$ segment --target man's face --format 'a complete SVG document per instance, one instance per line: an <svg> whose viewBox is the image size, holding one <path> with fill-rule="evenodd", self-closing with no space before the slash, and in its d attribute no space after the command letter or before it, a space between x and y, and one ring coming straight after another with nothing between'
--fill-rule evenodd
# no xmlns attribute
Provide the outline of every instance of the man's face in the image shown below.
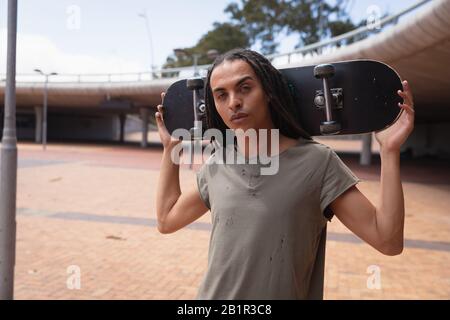
<svg viewBox="0 0 450 320"><path fill-rule="evenodd" d="M227 126L231 129L241 129L245 131L250 128L257 129L271 129L274 127L270 116L267 97L263 89L260 81L249 64L242 60L236 60L232 61L225 61L214 69L210 81L211 86L217 111ZM246 116L232 121L232 116L241 115Z"/></svg>

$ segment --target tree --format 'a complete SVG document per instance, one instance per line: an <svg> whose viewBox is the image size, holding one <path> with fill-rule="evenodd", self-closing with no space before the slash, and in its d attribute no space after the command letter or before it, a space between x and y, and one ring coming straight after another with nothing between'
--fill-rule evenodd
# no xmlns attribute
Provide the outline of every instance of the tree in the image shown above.
<svg viewBox="0 0 450 320"><path fill-rule="evenodd" d="M341 34L351 30L356 27L349 18L346 9L349 0L337 0L333 5L325 0L286 0L282 1L272 0L241 0L240 3L235 2L230 4L226 7L225 12L230 14L232 21L241 26L249 36L252 45L259 43L261 47L260 51L264 54L270 54L276 52L279 43L276 40L277 36L283 32L288 35L293 34L298 34L299 38L296 48L313 43L317 42L327 37Z"/></svg>
<svg viewBox="0 0 450 320"><path fill-rule="evenodd" d="M203 35L196 45L192 47L175 50L174 54L168 57L163 67L165 68L189 66L193 65L193 58L194 54L199 54L198 63L199 65L212 63L213 59L207 55L209 50L216 50L220 53L223 53L234 48L240 47L241 48L246 48L250 46L249 38L246 33L241 30L240 26L229 23L219 23L217 22L213 24L214 28L210 31Z"/></svg>

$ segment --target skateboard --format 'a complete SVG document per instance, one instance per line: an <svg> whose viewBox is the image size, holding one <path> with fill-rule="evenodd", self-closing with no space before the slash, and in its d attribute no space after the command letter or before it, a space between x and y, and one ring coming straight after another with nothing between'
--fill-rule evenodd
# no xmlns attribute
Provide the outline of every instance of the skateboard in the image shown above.
<svg viewBox="0 0 450 320"><path fill-rule="evenodd" d="M401 79L394 69L383 63L372 60L354 60L313 66L279 69L287 81L299 113L301 127L312 136L363 134L382 130L393 124L400 115L401 111L397 104L403 100L396 92L402 89ZM208 129L206 118L206 108L204 100L204 78L192 78L177 81L170 86L165 95L163 104L164 110L164 121L169 133L173 134L176 129L189 129L193 139L201 139L202 134ZM201 135L197 131L200 123L195 121L201 121Z"/></svg>

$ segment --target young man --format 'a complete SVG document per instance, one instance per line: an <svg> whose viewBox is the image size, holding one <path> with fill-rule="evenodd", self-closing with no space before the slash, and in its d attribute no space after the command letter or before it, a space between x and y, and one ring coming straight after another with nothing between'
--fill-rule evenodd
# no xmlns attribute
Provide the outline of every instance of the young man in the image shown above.
<svg viewBox="0 0 450 320"><path fill-rule="evenodd" d="M218 163L214 153L197 174L197 186L182 194L179 185L179 166L171 161L170 154L179 141L171 137L164 126L162 105L158 106L156 118L164 150L156 201L158 228L161 233L172 233L191 223L210 210L213 222L207 271L198 294L198 299L323 299L323 291L326 225L334 215L355 234L384 255L399 255L403 249L404 203L400 175L400 148L413 129L414 117L412 95L407 83L403 83L404 91L397 92L405 101L398 106L404 110L397 122L384 131L376 133L382 163L380 202L376 207L355 187L359 180L330 148L314 141L298 125L288 87L280 72L274 68L266 58L253 51L240 49L230 51L217 59L209 71L205 88L205 96L209 126L223 131L230 129L236 132L257 131L256 150L263 148L262 143L270 139L272 130L279 129L279 150L268 148L270 157L279 160L279 170L275 175L260 175L261 164L236 164ZM238 158L248 159L254 156L244 134L236 134Z"/></svg>

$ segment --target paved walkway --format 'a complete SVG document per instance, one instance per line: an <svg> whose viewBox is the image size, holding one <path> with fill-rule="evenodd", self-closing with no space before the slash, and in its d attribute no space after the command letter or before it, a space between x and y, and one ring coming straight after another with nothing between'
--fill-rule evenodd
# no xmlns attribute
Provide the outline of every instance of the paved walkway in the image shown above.
<svg viewBox="0 0 450 320"><path fill-rule="evenodd" d="M141 149L137 146L62 144L50 144L44 153L38 145L23 142L19 146L19 160L17 213L17 247L15 289L15 299L194 299L202 277L206 270L210 227L210 212L188 227L170 235L160 235L155 227L154 203L161 152L160 148ZM450 293L450 178L450 164L431 160L411 161L404 159L402 163L402 176L406 203L405 250L401 256L385 257L352 235L336 218L329 224L325 276L325 299L450 299ZM342 158L363 181L357 186L374 203L378 202L379 180L379 160L367 169L359 166L357 156L342 154ZM195 184L195 173L185 166L180 171L182 190ZM355 142L350 141L337 147L355 151ZM379 275L381 286L378 290L368 284ZM333 146L333 141L323 141Z"/></svg>

